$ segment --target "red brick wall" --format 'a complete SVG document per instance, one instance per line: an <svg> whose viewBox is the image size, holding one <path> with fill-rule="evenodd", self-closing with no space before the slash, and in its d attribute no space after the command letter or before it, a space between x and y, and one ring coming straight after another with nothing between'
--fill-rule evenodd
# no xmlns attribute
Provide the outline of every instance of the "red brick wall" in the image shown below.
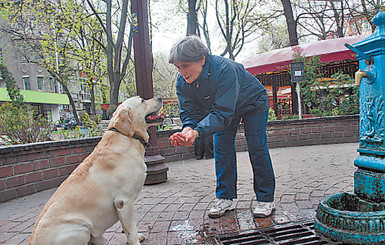
<svg viewBox="0 0 385 245"><path fill-rule="evenodd" d="M91 138L38 143L0 147L0 203L47 189L59 186L60 184L72 171L93 149L99 141L101 137L95 137ZM339 143L358 142L359 124L359 117L357 116L348 116L295 120L277 121L269 122L268 127L268 143L270 148L280 147ZM165 157L165 163L170 162L194 158L194 147L180 147L176 148L171 145L168 140L169 136L177 130L170 131L165 131L157 132L157 145L161 155ZM237 151L243 151L247 150L243 128L241 126L236 139Z"/></svg>
<svg viewBox="0 0 385 245"><path fill-rule="evenodd" d="M94 148L100 139L100 137L93 138L70 140L51 142L47 142L0 147L0 202L3 202L54 187L58 186Z"/></svg>
<svg viewBox="0 0 385 245"><path fill-rule="evenodd" d="M313 118L297 120L270 121L267 128L268 144L270 148L296 146L308 145L327 144L358 142L359 128L359 115L354 115L352 116L324 117L322 118ZM169 143L168 138L175 130L169 131L158 132L157 142L160 149L160 154L165 157L165 161L169 162L192 158L194 157L194 147L181 147L175 148ZM237 133L236 142L236 147L237 151L246 151L247 147L243 127L241 126Z"/></svg>

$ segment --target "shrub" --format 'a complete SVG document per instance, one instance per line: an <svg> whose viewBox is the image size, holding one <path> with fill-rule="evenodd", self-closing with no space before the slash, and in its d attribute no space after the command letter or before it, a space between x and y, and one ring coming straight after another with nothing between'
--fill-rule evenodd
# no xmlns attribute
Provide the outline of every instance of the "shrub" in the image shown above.
<svg viewBox="0 0 385 245"><path fill-rule="evenodd" d="M1 79L5 81L8 94L11 101L14 106L18 106L22 104L24 100L23 96L20 93L20 89L16 84L16 82L12 75L4 64L0 64L0 69Z"/></svg>
<svg viewBox="0 0 385 245"><path fill-rule="evenodd" d="M282 115L282 120L286 120L299 119L299 116L297 115L284 115L283 117Z"/></svg>
<svg viewBox="0 0 385 245"><path fill-rule="evenodd" d="M163 105L162 109L161 109L164 114L165 114L165 117L175 117L179 115L178 104L174 103L169 103L164 105Z"/></svg>
<svg viewBox="0 0 385 245"><path fill-rule="evenodd" d="M337 72L331 76L331 79L327 81L318 81L313 84L314 88L318 88L312 92L317 100L316 102L312 102L317 106L309 111L312 113L318 113L324 116L348 115L357 114L359 113L359 98L358 87L354 86L354 80L348 75L341 72Z"/></svg>
<svg viewBox="0 0 385 245"><path fill-rule="evenodd" d="M77 125L76 128L72 130L70 129L64 130L66 129L61 128L57 131L54 133L58 135L58 140L71 139L76 139L86 137L81 133L79 125L78 127Z"/></svg>
<svg viewBox="0 0 385 245"><path fill-rule="evenodd" d="M48 141L52 139L52 133L55 129L54 123L49 119L44 118L42 115L36 113L34 107L25 105L18 107L10 103L5 103L0 106L0 139L7 144L21 144L45 141Z"/></svg>
<svg viewBox="0 0 385 245"><path fill-rule="evenodd" d="M90 115L89 114L84 112L80 115L83 126L87 127L88 129L88 136L92 137L97 136L101 136L103 133L100 123L101 119L101 115L95 115L90 117Z"/></svg>
<svg viewBox="0 0 385 245"><path fill-rule="evenodd" d="M269 114L268 119L269 121L273 121L277 120L277 118L273 109L269 108Z"/></svg>

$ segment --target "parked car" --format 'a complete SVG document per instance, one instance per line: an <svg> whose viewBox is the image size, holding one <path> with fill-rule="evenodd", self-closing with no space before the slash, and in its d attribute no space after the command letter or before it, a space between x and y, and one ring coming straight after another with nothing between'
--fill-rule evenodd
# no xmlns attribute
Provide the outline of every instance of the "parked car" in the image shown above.
<svg viewBox="0 0 385 245"><path fill-rule="evenodd" d="M56 125L58 128L67 129L75 129L78 124L77 124L75 119L65 119L63 120L56 124Z"/></svg>

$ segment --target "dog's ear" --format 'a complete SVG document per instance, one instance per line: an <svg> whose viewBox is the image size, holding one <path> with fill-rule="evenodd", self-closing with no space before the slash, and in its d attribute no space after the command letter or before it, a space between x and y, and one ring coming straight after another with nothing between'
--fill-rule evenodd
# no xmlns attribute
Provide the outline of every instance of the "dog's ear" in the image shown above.
<svg viewBox="0 0 385 245"><path fill-rule="evenodd" d="M109 129L115 128L121 133L129 137L132 137L135 133L134 127L132 122L133 116L130 106L119 110L114 113L108 126L108 130Z"/></svg>

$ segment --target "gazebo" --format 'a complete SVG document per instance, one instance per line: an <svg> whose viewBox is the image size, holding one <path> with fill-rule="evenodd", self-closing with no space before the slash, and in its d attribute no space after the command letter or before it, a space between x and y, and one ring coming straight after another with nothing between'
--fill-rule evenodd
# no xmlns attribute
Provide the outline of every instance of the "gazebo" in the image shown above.
<svg viewBox="0 0 385 245"><path fill-rule="evenodd" d="M297 98L295 92L295 86L291 82L291 78L289 73L290 65L294 58L294 55L298 53L305 57L318 56L323 64L322 71L325 77L329 77L336 72L341 71L353 77L358 68L358 61L355 53L345 47L345 43L352 44L362 40L370 34L365 35L351 36L342 38L323 40L312 43L293 46L274 50L257 55L242 62L246 69L260 80L267 90L269 95L270 104L279 118L283 114L294 114L298 113ZM288 111L282 111L285 106ZM287 91L291 89L291 93Z"/></svg>

